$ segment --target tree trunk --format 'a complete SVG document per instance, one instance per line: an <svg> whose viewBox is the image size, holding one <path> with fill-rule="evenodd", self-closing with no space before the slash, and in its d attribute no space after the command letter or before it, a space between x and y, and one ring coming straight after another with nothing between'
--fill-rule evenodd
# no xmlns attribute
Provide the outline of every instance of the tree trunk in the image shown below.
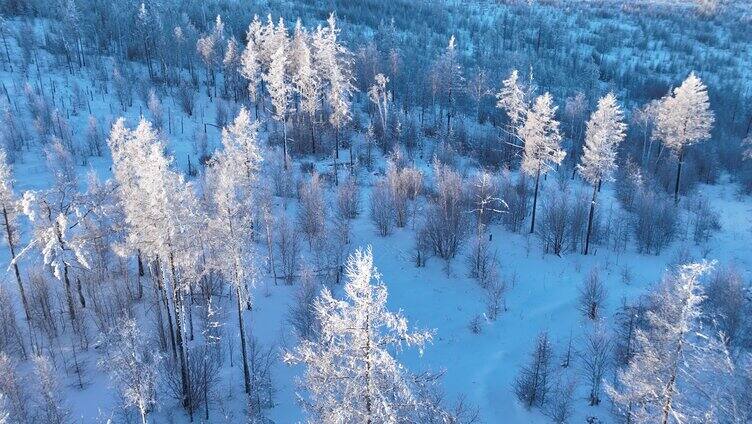
<svg viewBox="0 0 752 424"><path fill-rule="evenodd" d="M64 263L64 282L66 293L66 298L69 314L72 321L76 320L75 308L71 291L69 276L69 270L68 265Z"/></svg>
<svg viewBox="0 0 752 424"><path fill-rule="evenodd" d="M177 359L177 348L175 342L175 334L173 324L172 314L169 306L169 302L164 281L159 258L157 258L155 262L155 270L157 286L162 299L162 303L164 306L167 313L168 327L170 337L170 341L173 357L173 359Z"/></svg>
<svg viewBox="0 0 752 424"><path fill-rule="evenodd" d="M597 185L594 185L592 198L590 207L588 223L586 238L586 242L585 246L584 255L588 255L589 251L589 247L592 228L593 221L596 202L597 189Z"/></svg>
<svg viewBox="0 0 752 424"><path fill-rule="evenodd" d="M189 412L192 413L192 409L191 402L189 397L188 374L186 357L183 338L182 321L181 317L182 303L180 290L178 286L178 282L174 262L174 256L170 253L170 265L172 277L173 306L175 317L175 337L181 371L181 378L182 402L184 407L188 408Z"/></svg>
<svg viewBox="0 0 752 424"><path fill-rule="evenodd" d="M335 130L335 146L334 169L334 174L335 186L338 186L338 170L339 148L339 130L338 126Z"/></svg>
<svg viewBox="0 0 752 424"><path fill-rule="evenodd" d="M80 304L81 302L82 309L86 307L85 297L84 299L82 288L82 284L80 278L76 277L77 285L77 292L79 299Z"/></svg>
<svg viewBox="0 0 752 424"><path fill-rule="evenodd" d="M676 179L675 186L675 191L674 195L675 199L675 203L678 204L679 200L679 188L680 182L681 172L683 161L683 149L679 151L678 158L678 163Z"/></svg>
<svg viewBox="0 0 752 424"><path fill-rule="evenodd" d="M242 312L241 292L239 282L236 282L237 308L238 319L241 348L242 356L245 394L250 394L250 377L247 358L247 351L245 333Z"/></svg>
<svg viewBox="0 0 752 424"><path fill-rule="evenodd" d="M366 373L365 401L366 405L366 423L371 424L372 422L371 416L372 412L371 387L371 348L370 344L371 340L370 330L370 313L367 312L366 317L366 342L365 351Z"/></svg>
<svg viewBox="0 0 752 424"><path fill-rule="evenodd" d="M680 333L676 350L676 357L673 364L671 375L665 389L666 397L663 403L661 424L669 424L669 418L672 406L673 396L675 392L675 386L677 375L677 362L683 350L683 342L684 332Z"/></svg>
<svg viewBox="0 0 752 424"><path fill-rule="evenodd" d="M15 261L16 257L15 251L15 247L13 243L13 239L14 235L11 226L7 210L4 205L2 210L6 235L11 256L11 260L13 264L14 272L18 286L21 299L25 315L27 322L30 322L30 316L29 307L22 281L18 265Z"/></svg>
<svg viewBox="0 0 752 424"><path fill-rule="evenodd" d="M289 169L288 157L287 148L286 124L286 120L282 120L283 136L283 155L284 169L287 170Z"/></svg>
<svg viewBox="0 0 752 424"><path fill-rule="evenodd" d="M531 224L530 234L534 233L535 222L537 205L537 201L539 189L540 171L540 167L539 165L536 175L536 180L534 194L534 200L532 213Z"/></svg>
<svg viewBox="0 0 752 424"><path fill-rule="evenodd" d="M138 299L141 300L143 296L143 289L142 278L144 275L144 268L140 250L138 250L137 253L138 275L137 273L138 295Z"/></svg>

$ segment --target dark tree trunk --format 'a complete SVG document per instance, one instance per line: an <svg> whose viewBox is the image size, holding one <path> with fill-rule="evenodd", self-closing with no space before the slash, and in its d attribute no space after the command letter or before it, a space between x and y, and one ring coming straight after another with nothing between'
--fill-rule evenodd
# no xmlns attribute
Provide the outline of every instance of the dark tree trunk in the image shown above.
<svg viewBox="0 0 752 424"><path fill-rule="evenodd" d="M532 212L531 223L530 234L534 233L537 204L537 201L539 189L540 171L540 165L536 174L536 180L534 194L534 200Z"/></svg>
<svg viewBox="0 0 752 424"><path fill-rule="evenodd" d="M588 255L589 251L589 247L592 228L593 221L596 202L596 197L598 190L598 185L594 185L592 198L590 207L586 239L584 254Z"/></svg>
<svg viewBox="0 0 752 424"><path fill-rule="evenodd" d="M676 179L675 186L675 191L674 193L675 201L678 205L679 199L679 190L681 173L683 161L683 149L679 151L678 158L678 163Z"/></svg>
<svg viewBox="0 0 752 424"><path fill-rule="evenodd" d="M244 385L245 393L250 395L250 377L247 358L247 352L244 323L243 324L241 293L240 286L236 281L237 309L239 329L243 365Z"/></svg>
<svg viewBox="0 0 752 424"><path fill-rule="evenodd" d="M17 282L27 323L30 321L30 316L29 307L22 281L18 265L15 261L16 257L15 248L13 241L14 234L10 224L10 222L7 210L4 205L2 210L6 235L11 256L11 260L13 263L14 274Z"/></svg>

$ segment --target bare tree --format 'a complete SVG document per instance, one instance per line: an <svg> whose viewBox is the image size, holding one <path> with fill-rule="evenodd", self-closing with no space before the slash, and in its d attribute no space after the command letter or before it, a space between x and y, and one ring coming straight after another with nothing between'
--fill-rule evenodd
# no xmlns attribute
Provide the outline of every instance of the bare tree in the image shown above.
<svg viewBox="0 0 752 424"><path fill-rule="evenodd" d="M278 359L276 352L272 347L264 348L255 337L251 337L248 345L250 376L251 374L252 389L247 398L247 414L251 423L261 423L269 421L264 412L274 406L274 397L275 391L272 381L271 369L274 364Z"/></svg>
<svg viewBox="0 0 752 424"><path fill-rule="evenodd" d="M578 300L579 304L578 308L584 317L594 321L601 318L602 312L607 296L607 292L601 277L597 268L593 268L588 275L580 287Z"/></svg>
<svg viewBox="0 0 752 424"><path fill-rule="evenodd" d="M318 174L314 172L311 176L309 181L302 183L299 192L300 202L297 219L300 230L307 238L310 246L312 246L314 239L322 235L324 229L326 217L326 211L323 191L320 178Z"/></svg>
<svg viewBox="0 0 752 424"><path fill-rule="evenodd" d="M461 176L447 165L434 160L434 175L436 182L436 193L427 211L424 229L433 250L436 255L447 261L454 258L467 234L467 215L463 210L463 182Z"/></svg>
<svg viewBox="0 0 752 424"><path fill-rule="evenodd" d="M380 179L375 183L371 193L371 211L370 216L380 236L385 236L391 233L394 222L394 212L392 208L393 203L391 191L389 188L389 184L386 179Z"/></svg>
<svg viewBox="0 0 752 424"><path fill-rule="evenodd" d="M563 424L569 422L574 412L574 397L578 385L578 381L566 371L560 370L557 374L555 383L552 388L550 397L545 408L544 412L555 424Z"/></svg>
<svg viewBox="0 0 752 424"><path fill-rule="evenodd" d="M344 184L340 185L337 194L337 210L338 216L344 219L355 219L360 212L360 189L356 182L353 178L349 178Z"/></svg>
<svg viewBox="0 0 752 424"><path fill-rule="evenodd" d="M36 407L44 422L50 424L65 424L69 421L70 412L64 404L62 396L63 394L53 367L51 363L47 357L40 356L34 358L34 370L38 386L37 385L38 398Z"/></svg>
<svg viewBox="0 0 752 424"><path fill-rule="evenodd" d="M278 219L276 243L281 271L281 275L287 284L292 284L295 278L296 273L298 269L298 264L300 252L300 241L298 233L295 229L290 226L284 214Z"/></svg>
<svg viewBox="0 0 752 424"><path fill-rule="evenodd" d="M504 302L506 289L506 283L499 277L498 272L494 267L491 272L485 287L486 316L491 320L497 319L499 313L506 309Z"/></svg>
<svg viewBox="0 0 752 424"><path fill-rule="evenodd" d="M531 356L529 363L523 366L514 382L514 391L518 399L525 407L529 409L533 407L543 407L547 399L546 398L551 388L551 361L553 357L553 349L549 340L548 333L544 331L538 334L535 348Z"/></svg>
<svg viewBox="0 0 752 424"><path fill-rule="evenodd" d="M4 353L0 353L0 392L5 398L5 409L13 419L13 423L17 422L21 424L33 424L32 406L29 400L31 394L27 390L28 385L26 381L19 376L17 369L17 363Z"/></svg>
<svg viewBox="0 0 752 424"><path fill-rule="evenodd" d="M302 272L301 281L293 295L293 301L287 313L286 321L293 329L298 337L305 340L311 340L316 337L318 325L314 305L316 299L319 293L320 289L312 270L306 267Z"/></svg>
<svg viewBox="0 0 752 424"><path fill-rule="evenodd" d="M597 326L587 331L583 339L583 346L577 351L581 366L580 370L587 384L589 391L588 399L591 406L599 405L602 383L603 379L608 369L611 356L612 344L609 337L603 328Z"/></svg>

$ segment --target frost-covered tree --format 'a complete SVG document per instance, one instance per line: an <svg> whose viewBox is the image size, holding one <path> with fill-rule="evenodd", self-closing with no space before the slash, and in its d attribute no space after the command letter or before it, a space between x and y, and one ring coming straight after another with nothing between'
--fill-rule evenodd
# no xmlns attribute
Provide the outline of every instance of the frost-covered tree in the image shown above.
<svg viewBox="0 0 752 424"><path fill-rule="evenodd" d="M636 108L632 111L631 118L632 124L640 130L642 137L642 145L641 162L643 165L649 163L654 140L653 133L656 121L658 111L660 107L660 100L652 100L641 107Z"/></svg>
<svg viewBox="0 0 752 424"><path fill-rule="evenodd" d="M305 404L311 419L318 422L337 423L357 422L368 423L401 423L417 407L418 401L411 389L411 377L392 355L406 346L416 346L422 351L425 344L431 341L432 333L425 331L411 331L404 316L386 310L387 289L374 265L372 251L368 249L358 250L348 259L345 271L348 281L344 288L346 299L338 301L326 287L315 303L316 316L320 323L320 335L315 341L303 340L295 350L285 354L284 361L291 364L303 363L307 366L303 383L309 394Z"/></svg>
<svg viewBox="0 0 752 424"><path fill-rule="evenodd" d="M436 194L425 216L424 233L434 253L444 260L448 261L455 257L467 234L467 214L463 204L464 196L462 177L448 165L434 161L434 176L436 183Z"/></svg>
<svg viewBox="0 0 752 424"><path fill-rule="evenodd" d="M0 354L0 394L4 395L5 405L5 410L13 419L12 424L16 423L25 424L33 422L33 409L30 401L31 395L28 389L28 382L18 373L18 363L4 352Z"/></svg>
<svg viewBox="0 0 752 424"><path fill-rule="evenodd" d="M119 392L125 408L135 407L138 411L142 424L147 424L147 415L156 405L158 374L158 365L161 359L148 344L144 334L140 330L135 320L125 318L118 321L105 338L106 356L100 359L99 366L108 372L113 383Z"/></svg>
<svg viewBox="0 0 752 424"><path fill-rule="evenodd" d="M451 130L451 118L454 111L455 104L460 93L464 88L464 78L457 48L456 38L453 34L450 38L446 48L434 66L434 72L437 77L442 100L446 108L447 118L447 133L449 134Z"/></svg>
<svg viewBox="0 0 752 424"><path fill-rule="evenodd" d="M220 15L216 15L212 31L206 35L198 38L196 45L196 50L206 67L206 73L207 85L216 85L216 68L221 64L224 57L223 49L224 39L224 29L225 25Z"/></svg>
<svg viewBox="0 0 752 424"><path fill-rule="evenodd" d="M535 185L530 234L534 233L537 202L541 175L548 173L555 165L559 165L567 153L559 147L562 139L559 128L559 123L555 118L557 107L553 104L553 100L549 92L536 98L533 108L525 116L525 123L519 131L520 137L524 143L521 167L524 173L535 178Z"/></svg>
<svg viewBox="0 0 752 424"><path fill-rule="evenodd" d="M248 368L247 347L242 310L244 304L249 303L248 282L252 280L256 265L254 261L253 236L253 213L251 200L255 194L253 189L262 160L256 137L257 123L251 123L247 110L242 108L232 125L223 130L223 150L217 153L212 160L208 178L213 210L209 222L210 243L213 251L213 263L226 280L232 284L236 294L237 311L243 367L245 392L250 393L250 373Z"/></svg>
<svg viewBox="0 0 752 424"><path fill-rule="evenodd" d="M33 249L39 249L44 263L50 269L56 278L64 284L69 316L75 322L76 314L71 284L71 273L76 269L89 269L87 249L87 240L79 235L77 225L91 211L86 209L74 191L68 176L63 176L72 171L59 162L55 162L60 166L55 174L58 181L52 189L38 192L32 191L25 192L21 201L22 210L32 225L33 232L28 244L19 254L13 262L14 263L26 253ZM79 300L83 307L86 303L79 283L78 292ZM58 151L63 148L56 141Z"/></svg>
<svg viewBox="0 0 752 424"><path fill-rule="evenodd" d="M118 249L119 253L139 252L156 267L157 283L167 310L173 353L180 367L183 405L192 412L188 394L188 374L184 341L184 313L183 297L190 285L197 280L196 265L199 261L201 243L198 239L198 228L204 219L192 186L181 174L171 168L171 159L164 154L164 145L148 121L142 120L133 131L128 131L120 120L114 127L110 139L115 177L120 191L119 198L125 216L126 240ZM175 330L173 330L166 292L168 280L171 288Z"/></svg>
<svg viewBox="0 0 752 424"><path fill-rule="evenodd" d="M282 124L283 134L283 154L285 159L284 166L286 170L290 167L287 161L287 137L286 124L292 93L290 82L290 76L288 70L288 59L289 41L284 21L281 17L274 32L273 45L273 51L270 58L270 64L266 73L263 74L263 78L270 96L274 112L273 118Z"/></svg>
<svg viewBox="0 0 752 424"><path fill-rule="evenodd" d="M308 238L309 244L312 248L314 240L323 234L327 215L326 208L321 180L317 173L313 173L309 181L302 184L299 192L300 202L297 219L300 230Z"/></svg>
<svg viewBox="0 0 752 424"><path fill-rule="evenodd" d="M655 136L663 142L664 146L672 151L677 157L678 163L674 193L675 203L679 198L679 188L684 155L687 147L707 139L711 136L711 132L715 118L709 104L709 100L706 85L692 72L684 82L669 95L664 98L657 113Z"/></svg>
<svg viewBox="0 0 752 424"><path fill-rule="evenodd" d="M162 129L164 121L164 112L161 100L159 98L156 92L157 91L150 87L148 94L147 106L152 115L152 117L155 128Z"/></svg>
<svg viewBox="0 0 752 424"><path fill-rule="evenodd" d="M623 114L613 93L609 93L599 100L597 108L587 123L584 150L580 162L577 166L577 170L584 180L593 186L593 193L590 208L584 253L586 256L589 251L590 240L596 203L596 196L602 182L613 180L613 174L617 167L616 161L618 144L623 141L626 135L626 125L623 119Z"/></svg>
<svg viewBox="0 0 752 424"><path fill-rule="evenodd" d="M356 89L353 84L354 80L352 73L352 54L338 40L340 30L336 25L335 14L331 14L327 21L327 27L318 27L314 34L312 43L314 48L314 61L325 88L325 96L330 109L329 121L335 130L335 182L338 182L337 165L339 157L339 131L352 120L351 103L352 94Z"/></svg>
<svg viewBox="0 0 752 424"><path fill-rule="evenodd" d="M292 75L292 84L297 97L298 109L307 116L310 132L311 151L314 155L316 151L314 128L317 113L320 107L321 95L321 78L314 63L314 58L311 48L310 36L298 19L295 28L291 48L291 59L294 63Z"/></svg>
<svg viewBox="0 0 752 424"><path fill-rule="evenodd" d="M382 74L377 74L375 77L375 82L368 91L369 98L376 107L379 115L382 131L386 131L387 127L387 121L389 110L389 103L391 99L391 92L386 89L386 86L390 79Z"/></svg>
<svg viewBox="0 0 752 424"><path fill-rule="evenodd" d="M752 133L746 137L742 142L743 150L743 159L748 160L752 160Z"/></svg>
<svg viewBox="0 0 752 424"><path fill-rule="evenodd" d="M510 73L509 77L502 82L502 86L500 90L497 94L497 107L504 110L509 120L509 132L517 136L519 130L525 122L526 115L529 107L528 106L525 93L519 79L518 71L515 69Z"/></svg>
<svg viewBox="0 0 752 424"><path fill-rule="evenodd" d="M241 49L235 37L231 37L227 42L224 56L222 60L222 66L225 79L225 95L232 93L233 97L236 101L239 99L240 85L241 56L242 54Z"/></svg>
<svg viewBox="0 0 752 424"><path fill-rule="evenodd" d="M2 208L2 216L3 236L7 242L10 253L12 265L25 315L27 321L31 319L28 303L18 264L16 260L16 248L19 242L19 230L17 220L20 211L18 202L13 191L13 179L11 166L7 160L7 156L4 149L0 148L0 208Z"/></svg>
<svg viewBox="0 0 752 424"><path fill-rule="evenodd" d="M247 34L247 43L240 60L240 67L239 71L242 77L248 81L247 89L252 102L257 103L258 99L258 89L261 78L261 66L259 56L259 42L258 38L260 31L260 23L257 14L249 27ZM258 118L258 107L256 104L256 115Z"/></svg>
<svg viewBox="0 0 752 424"><path fill-rule="evenodd" d="M472 208L471 212L476 215L477 225L477 236L480 237L484 232L486 224L491 220L493 214L503 213L507 207L506 203L499 196L499 189L498 182L492 174L484 170L482 170L475 175L471 182L471 198Z"/></svg>
<svg viewBox="0 0 752 424"><path fill-rule="evenodd" d="M718 390L717 386L703 380L704 374L716 359L709 354L708 346L718 337L704 332L700 323L701 303L704 299L700 278L711 268L711 264L702 262L681 265L675 274L667 276L652 297L651 306L647 311L647 327L634 330L633 356L626 368L618 373L618 386L607 386L607 392L629 421L635 423L661 423L706 422L708 408L715 400L713 394Z"/></svg>

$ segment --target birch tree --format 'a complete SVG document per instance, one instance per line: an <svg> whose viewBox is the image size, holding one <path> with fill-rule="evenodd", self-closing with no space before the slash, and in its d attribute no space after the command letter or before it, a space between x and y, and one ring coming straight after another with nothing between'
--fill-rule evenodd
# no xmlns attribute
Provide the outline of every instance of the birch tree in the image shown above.
<svg viewBox="0 0 752 424"><path fill-rule="evenodd" d="M240 60L240 67L239 71L242 77L247 80L247 88L251 101L255 103L256 116L258 119L258 91L259 83L261 78L259 56L258 35L260 31L260 23L257 14L249 27L247 35L247 43L245 48L242 53Z"/></svg>

